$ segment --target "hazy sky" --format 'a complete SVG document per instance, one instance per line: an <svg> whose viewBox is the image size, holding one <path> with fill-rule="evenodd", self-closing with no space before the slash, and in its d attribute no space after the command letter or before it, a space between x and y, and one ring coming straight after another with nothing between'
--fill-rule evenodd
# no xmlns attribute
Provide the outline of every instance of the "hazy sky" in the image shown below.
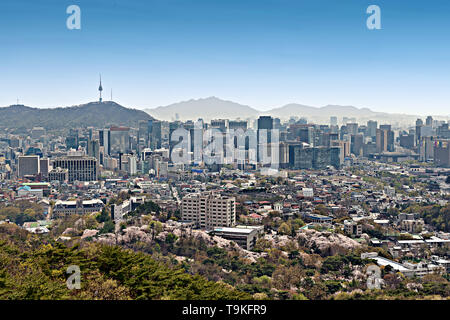
<svg viewBox="0 0 450 320"><path fill-rule="evenodd" d="M376 111L423 114L450 114L450 1L446 0L242 0L38 0L0 0L0 107L19 102L29 106L46 107L75 105L97 99L98 75L102 74L105 99L109 100L111 87L114 100L126 106L143 109L195 98L215 96L245 104L263 110L293 102L317 106L336 104L368 107ZM71 3L81 7L81 30L68 30L66 26L66 9ZM380 5L382 30L367 30L367 7L372 4Z"/></svg>

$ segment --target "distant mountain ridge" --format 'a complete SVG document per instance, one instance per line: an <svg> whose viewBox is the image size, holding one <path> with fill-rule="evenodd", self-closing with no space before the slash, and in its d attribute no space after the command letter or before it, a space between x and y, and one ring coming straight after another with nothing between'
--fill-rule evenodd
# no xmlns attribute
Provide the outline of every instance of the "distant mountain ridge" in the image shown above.
<svg viewBox="0 0 450 320"><path fill-rule="evenodd" d="M367 108L359 108L352 106L329 105L322 107L315 107L292 103L266 111L260 111L249 106L213 97L199 99L194 99L152 109L141 110L127 108L112 101L92 102L75 106L52 108L35 108L22 105L13 105L6 107L0 107L0 127L15 128L31 128L37 126L41 126L47 129L56 129L86 127L107 127L112 125L137 127L138 121L154 119L170 121L177 120L196 120L200 118L206 121L214 119L255 119L262 115L270 115L287 121L292 116L307 118L309 123L328 124L331 116L337 116L340 125L343 117L354 118L361 124L369 120L375 120L382 124L413 125L417 118L424 118L423 116L375 112ZM448 116L436 116L436 119L445 120L450 119Z"/></svg>
<svg viewBox="0 0 450 320"><path fill-rule="evenodd" d="M126 108L112 101L105 101L101 103L97 102L92 102L75 106L52 108L34 108L22 105L15 105L0 108L0 127L19 128L23 127L29 128L40 126L49 129L74 128L77 127L104 127L114 125L132 126L136 127L139 120L149 120L153 118L144 111L140 110Z"/></svg>
<svg viewBox="0 0 450 320"><path fill-rule="evenodd" d="M283 120L288 120L291 116L303 117L307 118L309 122L322 123L329 123L330 117L335 115L341 123L343 117L354 118L359 122L374 120L384 123L412 124L419 117L424 118L417 115L412 115L377 112L373 111L368 108L359 108L352 106L329 105L321 107L316 107L292 103L266 111L260 111L249 106L239 104L231 101L227 101L214 97L185 101L166 106L162 106L152 109L145 109L145 111L157 119L171 121L177 119L177 114L179 120L197 120L199 117L206 121L223 118L230 119L241 119L256 118L262 115L268 115L279 118ZM448 119L448 117L442 116L438 117L442 119Z"/></svg>
<svg viewBox="0 0 450 320"><path fill-rule="evenodd" d="M188 119L196 120L200 118L207 120L218 118L230 119L254 117L258 116L259 112L251 107L233 102L219 99L215 97L208 97L210 98L198 99L193 99L165 106L158 107L154 109L145 109L146 112L157 119L164 120L176 120L177 116L182 120L190 120Z"/></svg>

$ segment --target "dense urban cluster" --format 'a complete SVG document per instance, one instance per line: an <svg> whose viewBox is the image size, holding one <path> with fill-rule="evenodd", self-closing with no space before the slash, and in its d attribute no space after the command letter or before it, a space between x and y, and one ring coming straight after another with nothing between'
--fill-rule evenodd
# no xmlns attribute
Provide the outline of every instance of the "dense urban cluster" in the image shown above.
<svg viewBox="0 0 450 320"><path fill-rule="evenodd" d="M331 117L329 124L315 124L298 117L283 119L262 116L257 119L228 119L179 121L141 120L132 128L112 124L107 127L28 128L2 127L0 132L0 298L113 299L448 299L450 295L450 140L449 123L428 117L406 127L369 121L358 123L357 119ZM208 163L196 154L193 145L188 146L189 162L172 162L180 141L170 137L180 127L194 140L194 132L202 134L211 128L225 136L228 130L253 131L257 133L257 150L252 150L248 138L240 149L244 155L244 161L225 157L222 162ZM72 291L67 289L65 268L73 264L81 265L82 288ZM269 158L277 162L261 163L258 149L268 146ZM277 133L261 141L258 133L264 131ZM250 161L252 153L257 154L256 161ZM211 142L200 139L202 147Z"/></svg>

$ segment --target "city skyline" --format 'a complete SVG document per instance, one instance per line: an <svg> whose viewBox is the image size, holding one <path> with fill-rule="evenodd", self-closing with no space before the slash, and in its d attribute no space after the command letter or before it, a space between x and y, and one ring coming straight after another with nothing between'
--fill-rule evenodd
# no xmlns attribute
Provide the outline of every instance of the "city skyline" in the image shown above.
<svg viewBox="0 0 450 320"><path fill-rule="evenodd" d="M21 301L70 300L82 306L84 301L138 301L145 311L160 312L170 319L286 318L309 307L317 313L316 301L330 301L327 311L334 316L341 310L332 301L341 301L353 311L362 302L381 301L406 317L400 301L450 301L450 76L449 0L21 0L0 1L0 181L0 300L10 301L14 313ZM113 306L127 307L113 302L109 308L95 308L116 313ZM24 308L35 315L37 308Z"/></svg>
<svg viewBox="0 0 450 320"><path fill-rule="evenodd" d="M68 30L66 25L68 1L31 3L20 1L0 4L0 27L7 32L0 33L0 40L6 45L0 56L4 63L4 77L0 82L5 93L0 98L0 107L18 103L34 107L54 107L69 106L97 100L98 73L102 74L105 99L109 99L111 88L114 93L113 100L128 107L145 109L168 105L176 102L213 96L251 106L261 111L292 103L316 106L333 105L350 105L375 111L423 115L445 115L448 108L450 80L447 75L449 47L446 43L449 36L446 31L450 25L444 14L450 5L444 1L433 1L425 6L423 1L375 2L381 9L382 30L370 30L366 28L367 8L372 2L355 0L342 2L322 1L315 3L308 1L258 1L257 5L251 1L196 1L192 3L180 1L142 3L135 1L76 1L81 9L81 30Z"/></svg>

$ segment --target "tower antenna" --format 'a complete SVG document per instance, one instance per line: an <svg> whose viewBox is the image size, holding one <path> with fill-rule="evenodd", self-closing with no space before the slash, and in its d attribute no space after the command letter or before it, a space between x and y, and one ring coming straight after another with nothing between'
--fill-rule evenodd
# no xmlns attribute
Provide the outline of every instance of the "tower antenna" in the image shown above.
<svg viewBox="0 0 450 320"><path fill-rule="evenodd" d="M101 104L102 100L102 92L103 90L101 80L101 73L100 76L100 81L98 91L99 89L99 101Z"/></svg>

